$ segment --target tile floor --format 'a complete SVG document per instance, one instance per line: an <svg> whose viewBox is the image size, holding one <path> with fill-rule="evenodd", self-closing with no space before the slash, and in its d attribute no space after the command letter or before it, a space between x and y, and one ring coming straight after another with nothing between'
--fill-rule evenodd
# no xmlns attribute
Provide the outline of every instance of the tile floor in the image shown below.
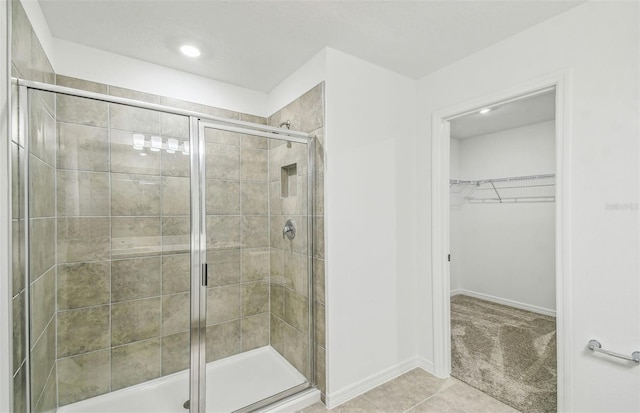
<svg viewBox="0 0 640 413"><path fill-rule="evenodd" d="M417 368L381 385L330 411L339 413L399 413L403 412L412 413L518 413L518 411L454 378L442 379L436 377L419 368ZM318 403L301 411L300 413L317 413L329 411L322 403Z"/></svg>

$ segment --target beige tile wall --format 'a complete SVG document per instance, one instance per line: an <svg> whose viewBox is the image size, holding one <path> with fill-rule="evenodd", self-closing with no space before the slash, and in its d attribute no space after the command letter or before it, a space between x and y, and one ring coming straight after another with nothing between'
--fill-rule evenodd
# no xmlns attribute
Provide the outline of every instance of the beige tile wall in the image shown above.
<svg viewBox="0 0 640 413"><path fill-rule="evenodd" d="M59 405L64 405L188 368L189 284L189 193L189 157L178 153L139 151L132 148L132 133L155 135L180 141L188 139L189 125L186 117L162 115L157 112L61 95L57 98L58 115L57 200L57 259L58 267L57 290L57 344ZM103 93L135 97L159 103L161 98L58 75L57 84Z"/></svg>
<svg viewBox="0 0 640 413"><path fill-rule="evenodd" d="M33 412L47 411L56 406L55 311L55 194L55 104L50 95L43 93L31 93L31 121L34 126L29 134L29 154L25 150L26 137L18 127L18 110L17 99L18 91L15 86L12 91L12 122L13 126L11 147L12 155L12 253L13 341L13 412L25 412L29 402ZM11 2L12 8L12 76L44 82L55 83L55 75L49 62L20 2L15 0ZM26 224L25 193L28 186L30 194L30 245L31 253L29 282L25 280L25 256L24 249ZM27 351L31 358L31 401L26 399L27 374L25 370ZM27 327L25 309L26 287L31 295L32 308L30 322ZM22 170L28 156L30 164L30 179L27 183ZM28 330L31 337L27 341Z"/></svg>
<svg viewBox="0 0 640 413"><path fill-rule="evenodd" d="M314 380L324 395L326 390L325 365L325 346L324 251L324 188L323 184L324 170L323 130L324 122L324 83L321 83L270 117L268 125L278 127L282 122L291 121L291 129L312 133L316 136L315 187L315 199L313 220L314 228L314 248L312 252L314 273L314 296L312 300L308 299L307 258L307 171L307 146L293 143L289 145L278 141L271 141L269 152L271 267L270 291L271 295L271 345L308 377L310 373L307 369L309 353L308 348L309 324L307 315L310 300L313 307L315 322L314 341L315 373ZM296 164L296 196L282 197L282 168ZM288 218L293 218L297 225L298 233L293 240L283 239L281 230Z"/></svg>
<svg viewBox="0 0 640 413"><path fill-rule="evenodd" d="M94 102L87 107L79 98L58 97L59 150L57 175L58 189L58 326L59 404L63 405L189 368L189 164L186 155L151 152L142 157L130 147L132 132L187 139L189 125L186 118ZM209 274L207 329L207 360L211 361L269 344L269 234L268 149L267 139L206 129L206 213ZM80 80L58 75L58 84L265 124L266 119Z"/></svg>

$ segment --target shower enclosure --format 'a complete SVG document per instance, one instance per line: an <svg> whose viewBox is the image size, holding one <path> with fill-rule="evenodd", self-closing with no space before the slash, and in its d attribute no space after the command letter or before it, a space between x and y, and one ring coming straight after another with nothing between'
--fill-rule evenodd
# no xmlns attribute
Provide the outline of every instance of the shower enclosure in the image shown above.
<svg viewBox="0 0 640 413"><path fill-rule="evenodd" d="M26 185L21 201L27 213L24 234L27 332L28 389L31 411L92 412L247 412L313 389L314 366L313 267L313 214L315 139L310 134L117 96L28 81L19 81L19 131L24 149L19 160Z"/></svg>

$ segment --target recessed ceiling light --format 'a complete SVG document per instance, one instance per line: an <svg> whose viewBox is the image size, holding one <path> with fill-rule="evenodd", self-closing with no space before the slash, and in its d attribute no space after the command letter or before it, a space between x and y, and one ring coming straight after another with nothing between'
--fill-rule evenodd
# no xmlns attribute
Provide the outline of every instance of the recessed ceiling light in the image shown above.
<svg viewBox="0 0 640 413"><path fill-rule="evenodd" d="M185 55L189 57L196 57L200 56L201 53L199 49L194 46L190 45L183 45L180 47L180 51Z"/></svg>
<svg viewBox="0 0 640 413"><path fill-rule="evenodd" d="M485 114L491 111L493 109L489 108L484 108L479 111L480 114Z"/></svg>

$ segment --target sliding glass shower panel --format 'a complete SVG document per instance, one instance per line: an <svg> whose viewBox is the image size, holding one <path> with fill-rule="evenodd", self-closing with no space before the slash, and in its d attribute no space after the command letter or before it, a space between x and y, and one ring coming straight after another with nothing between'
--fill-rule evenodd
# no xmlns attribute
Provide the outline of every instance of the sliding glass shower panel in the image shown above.
<svg viewBox="0 0 640 413"><path fill-rule="evenodd" d="M243 409L309 382L310 372L310 327L308 239L308 147L306 143L289 142L219 129L209 124L199 130L204 132L206 241L206 257L208 268L206 326L206 382L207 412L231 412Z"/></svg>
<svg viewBox="0 0 640 413"><path fill-rule="evenodd" d="M105 101L31 90L29 94L29 166L30 294L31 406L61 407L65 411L99 411L101 400L114 412L135 411L162 411L172 404L178 410L189 396L189 374L166 377L189 368L190 352L190 201L189 118ZM153 380L156 385L170 379L172 391L145 397L149 389L140 386ZM140 387L130 397L104 398L135 385Z"/></svg>

